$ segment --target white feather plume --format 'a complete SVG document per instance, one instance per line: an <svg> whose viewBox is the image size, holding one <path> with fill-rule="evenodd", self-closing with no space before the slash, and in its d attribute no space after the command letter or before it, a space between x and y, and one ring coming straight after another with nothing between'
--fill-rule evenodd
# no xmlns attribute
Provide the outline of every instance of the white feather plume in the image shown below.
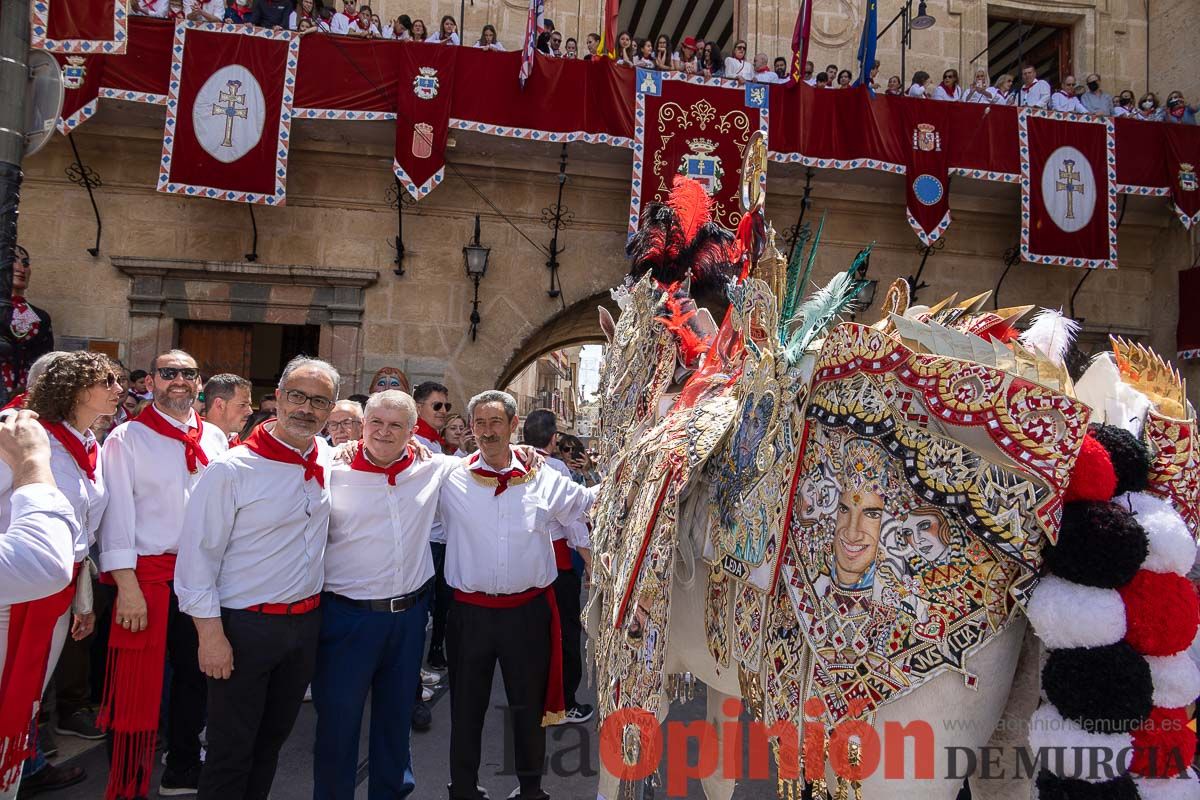
<svg viewBox="0 0 1200 800"><path fill-rule="evenodd" d="M1039 353L1057 366L1065 368L1067 356L1078 332L1080 327L1078 322L1065 316L1062 312L1044 308L1037 313L1028 329L1020 335L1019 341L1025 348Z"/></svg>

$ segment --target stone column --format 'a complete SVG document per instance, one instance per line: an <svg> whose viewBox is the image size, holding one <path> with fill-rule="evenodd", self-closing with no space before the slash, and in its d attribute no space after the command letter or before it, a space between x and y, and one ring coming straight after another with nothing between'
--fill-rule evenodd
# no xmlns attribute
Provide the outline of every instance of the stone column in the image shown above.
<svg viewBox="0 0 1200 800"><path fill-rule="evenodd" d="M149 369L152 359L159 353L170 348L174 341L174 321L165 314L164 307L166 298L163 289L163 275L133 275L131 279L129 302L130 325L128 346L125 355L125 364L130 369Z"/></svg>

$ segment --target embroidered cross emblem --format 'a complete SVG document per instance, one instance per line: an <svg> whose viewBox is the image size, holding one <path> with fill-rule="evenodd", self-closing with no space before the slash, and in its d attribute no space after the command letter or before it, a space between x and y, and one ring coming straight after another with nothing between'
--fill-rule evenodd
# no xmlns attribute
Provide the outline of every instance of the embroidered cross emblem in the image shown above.
<svg viewBox="0 0 1200 800"><path fill-rule="evenodd" d="M1075 169L1075 159L1066 159L1063 163L1063 168L1058 173L1058 181L1056 185L1056 192L1067 191L1067 211L1064 219L1075 219L1073 201L1075 193L1083 194L1084 190L1083 184L1075 181L1082 176Z"/></svg>
<svg viewBox="0 0 1200 800"><path fill-rule="evenodd" d="M245 105L246 101L246 95L237 93L243 83L237 80L228 80L226 91L221 91L218 95L219 103L214 103L212 107L211 116L225 116L225 128L224 139L220 145L224 147L233 147L232 138L235 119L247 119L248 111Z"/></svg>

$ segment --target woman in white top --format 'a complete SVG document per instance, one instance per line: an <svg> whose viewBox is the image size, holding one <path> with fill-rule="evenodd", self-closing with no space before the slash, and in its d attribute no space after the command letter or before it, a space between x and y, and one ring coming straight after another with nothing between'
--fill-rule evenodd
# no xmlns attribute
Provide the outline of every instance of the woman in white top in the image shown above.
<svg viewBox="0 0 1200 800"><path fill-rule="evenodd" d="M455 45L460 45L460 38L457 32L457 25L455 20L451 15L446 15L442 17L439 30L425 40L429 43L439 43Z"/></svg>
<svg viewBox="0 0 1200 800"><path fill-rule="evenodd" d="M673 69L673 59L670 40L667 35L663 34L657 38L654 51L654 56L656 69L665 71Z"/></svg>
<svg viewBox="0 0 1200 800"><path fill-rule="evenodd" d="M481 49L497 51L505 51L503 45L498 41L495 27L491 23L483 25L479 39L474 47Z"/></svg>
<svg viewBox="0 0 1200 800"><path fill-rule="evenodd" d="M963 98L963 102L988 104L992 103L988 75L985 69L980 68L975 71L974 79L971 85L965 92Z"/></svg>
<svg viewBox="0 0 1200 800"><path fill-rule="evenodd" d="M428 35L424 21L420 19L417 19L412 22L411 33L411 37L413 41L426 42Z"/></svg>
<svg viewBox="0 0 1200 800"><path fill-rule="evenodd" d="M932 99L947 101L961 101L963 96L963 91L959 85L959 76L956 70L951 68L946 70L943 75L942 83L935 87L932 94Z"/></svg>
<svg viewBox="0 0 1200 800"><path fill-rule="evenodd" d="M654 69L656 65L654 58L654 43L651 39L647 38L640 41L638 47L637 56L633 63L634 67L645 69Z"/></svg>
<svg viewBox="0 0 1200 800"><path fill-rule="evenodd" d="M732 55L725 58L724 77L737 80L741 82L752 81L754 77L754 70L752 65L746 58L748 46L746 41L738 40L734 46Z"/></svg>
<svg viewBox="0 0 1200 800"><path fill-rule="evenodd" d="M929 74L922 69L913 74L912 82L907 92L907 96L922 99L927 99L926 89L926 85L930 80Z"/></svg>
<svg viewBox="0 0 1200 800"><path fill-rule="evenodd" d="M223 21L226 5L225 0L185 0L184 7L188 20L196 22L210 22L219 23ZM292 18L296 17L293 11ZM296 25L290 25L293 29Z"/></svg>
<svg viewBox="0 0 1200 800"><path fill-rule="evenodd" d="M616 64L632 65L637 55L632 36L626 31L622 31L618 37L618 46L616 52Z"/></svg>
<svg viewBox="0 0 1200 800"><path fill-rule="evenodd" d="M993 104L1012 105L1015 101L1015 95L1011 92L1014 79L1012 75L1006 73L1000 75L997 79L995 84L989 91Z"/></svg>

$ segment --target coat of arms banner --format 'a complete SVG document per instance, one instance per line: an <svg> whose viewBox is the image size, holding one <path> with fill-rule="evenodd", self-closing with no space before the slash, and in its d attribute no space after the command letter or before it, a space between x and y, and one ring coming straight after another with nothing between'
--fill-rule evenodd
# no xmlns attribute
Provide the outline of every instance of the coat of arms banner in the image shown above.
<svg viewBox="0 0 1200 800"><path fill-rule="evenodd" d="M96 53L121 54L126 51L130 0L90 0L83 2L64 0L33 0L30 12L32 46L55 53Z"/></svg>
<svg viewBox="0 0 1200 800"><path fill-rule="evenodd" d="M903 124L901 131L909 133L900 144L906 155L906 210L909 223L923 244L930 245L938 240L949 226L951 221L949 202L949 142L944 140L951 132L949 106L943 103L906 103L901 108Z"/></svg>
<svg viewBox="0 0 1200 800"><path fill-rule="evenodd" d="M1170 188L1173 207L1181 222L1188 229L1200 222L1200 181L1197 170L1200 169L1200 138L1183 129L1182 125L1166 125L1164 132L1164 162L1170 184Z"/></svg>
<svg viewBox="0 0 1200 800"><path fill-rule="evenodd" d="M299 39L298 35L247 26L181 22L176 27L158 190L192 196L275 205L283 205Z"/></svg>
<svg viewBox="0 0 1200 800"><path fill-rule="evenodd" d="M643 204L654 202L665 202L676 175L684 175L700 182L713 199L712 213L716 222L735 230L742 214L739 203L743 151L753 131L768 132L768 85L751 83L740 87L735 82L638 69L635 80L636 98L634 132L634 157L628 234L635 233Z"/></svg>
<svg viewBox="0 0 1200 800"><path fill-rule="evenodd" d="M446 146L449 132L456 60L454 48L443 47L403 48L398 57L399 68L396 105L396 140L393 170L411 196L416 199L424 197L442 181L444 174Z"/></svg>
<svg viewBox="0 0 1200 800"><path fill-rule="evenodd" d="M1020 110L1018 126L1021 161L1021 256L1025 261L1091 268L1117 268L1117 187L1113 121L1104 117L1090 117L1026 108Z"/></svg>

